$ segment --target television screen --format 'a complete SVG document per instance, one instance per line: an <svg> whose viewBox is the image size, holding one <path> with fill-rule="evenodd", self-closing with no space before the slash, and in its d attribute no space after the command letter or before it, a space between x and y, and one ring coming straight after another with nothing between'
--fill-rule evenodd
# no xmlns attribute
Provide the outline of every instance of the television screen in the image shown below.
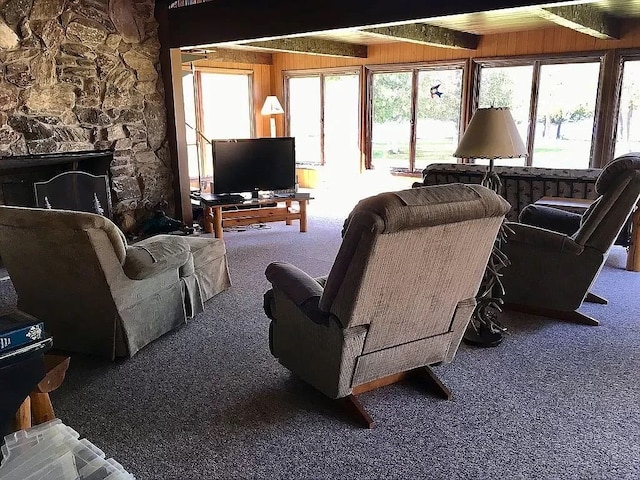
<svg viewBox="0 0 640 480"><path fill-rule="evenodd" d="M277 137L275 138L261 138L226 140L216 140L212 141L213 155L213 194L225 194L290 189L295 187L295 150L294 137Z"/></svg>

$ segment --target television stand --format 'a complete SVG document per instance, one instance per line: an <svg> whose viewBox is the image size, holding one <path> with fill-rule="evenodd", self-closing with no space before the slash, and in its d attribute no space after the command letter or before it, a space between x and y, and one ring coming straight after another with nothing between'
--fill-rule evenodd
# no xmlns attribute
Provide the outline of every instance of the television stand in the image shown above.
<svg viewBox="0 0 640 480"><path fill-rule="evenodd" d="M212 195L202 193L199 203L203 206L204 228L205 233L214 233L216 238L223 239L223 227L238 226L283 221L289 226L293 220L298 220L300 224L300 232L307 232L307 208L308 202L311 198L307 196L298 196L283 198L252 199L241 203L220 204L218 198ZM293 201L299 205L297 210L292 208Z"/></svg>

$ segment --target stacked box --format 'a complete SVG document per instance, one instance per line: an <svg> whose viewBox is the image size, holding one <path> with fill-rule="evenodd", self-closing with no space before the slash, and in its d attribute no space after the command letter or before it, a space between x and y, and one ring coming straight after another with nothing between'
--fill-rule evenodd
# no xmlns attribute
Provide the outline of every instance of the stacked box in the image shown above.
<svg viewBox="0 0 640 480"><path fill-rule="evenodd" d="M79 433L65 425L58 418L26 430L22 430L6 436L1 450L3 459L0 465L0 478L7 480L128 480L136 478L127 472L119 463L112 459L107 459L102 451L86 439L79 439Z"/></svg>

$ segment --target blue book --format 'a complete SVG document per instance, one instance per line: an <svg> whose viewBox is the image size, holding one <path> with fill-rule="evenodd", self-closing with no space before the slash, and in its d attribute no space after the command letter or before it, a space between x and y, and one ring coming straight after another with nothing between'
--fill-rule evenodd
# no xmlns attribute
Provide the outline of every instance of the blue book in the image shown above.
<svg viewBox="0 0 640 480"><path fill-rule="evenodd" d="M16 311L0 316L0 353L4 352L41 340L45 338L44 323L36 318L21 312Z"/></svg>

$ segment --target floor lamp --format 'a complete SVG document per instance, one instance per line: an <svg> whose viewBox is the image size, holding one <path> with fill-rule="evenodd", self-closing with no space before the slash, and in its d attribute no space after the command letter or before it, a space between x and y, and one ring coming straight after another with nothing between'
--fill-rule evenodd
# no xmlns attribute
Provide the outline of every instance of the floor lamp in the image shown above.
<svg viewBox="0 0 640 480"><path fill-rule="evenodd" d="M458 147L453 156L460 158L483 158L489 160L489 165L481 184L501 194L501 181L497 173L493 170L494 160L504 158L526 157L527 153L512 116L508 108L491 108L477 109L459 143ZM479 291L476 297L477 304L472 316L470 324L464 337L465 342L477 346L494 346L500 343L505 329L497 321L497 312L501 311L504 291L498 271L509 264L508 258L500 249L505 233L504 224L500 230L486 269Z"/></svg>
<svg viewBox="0 0 640 480"><path fill-rule="evenodd" d="M261 115L270 115L270 137L276 137L276 123L274 115L283 114L284 111L277 97L272 95L266 97L265 101L261 110Z"/></svg>

